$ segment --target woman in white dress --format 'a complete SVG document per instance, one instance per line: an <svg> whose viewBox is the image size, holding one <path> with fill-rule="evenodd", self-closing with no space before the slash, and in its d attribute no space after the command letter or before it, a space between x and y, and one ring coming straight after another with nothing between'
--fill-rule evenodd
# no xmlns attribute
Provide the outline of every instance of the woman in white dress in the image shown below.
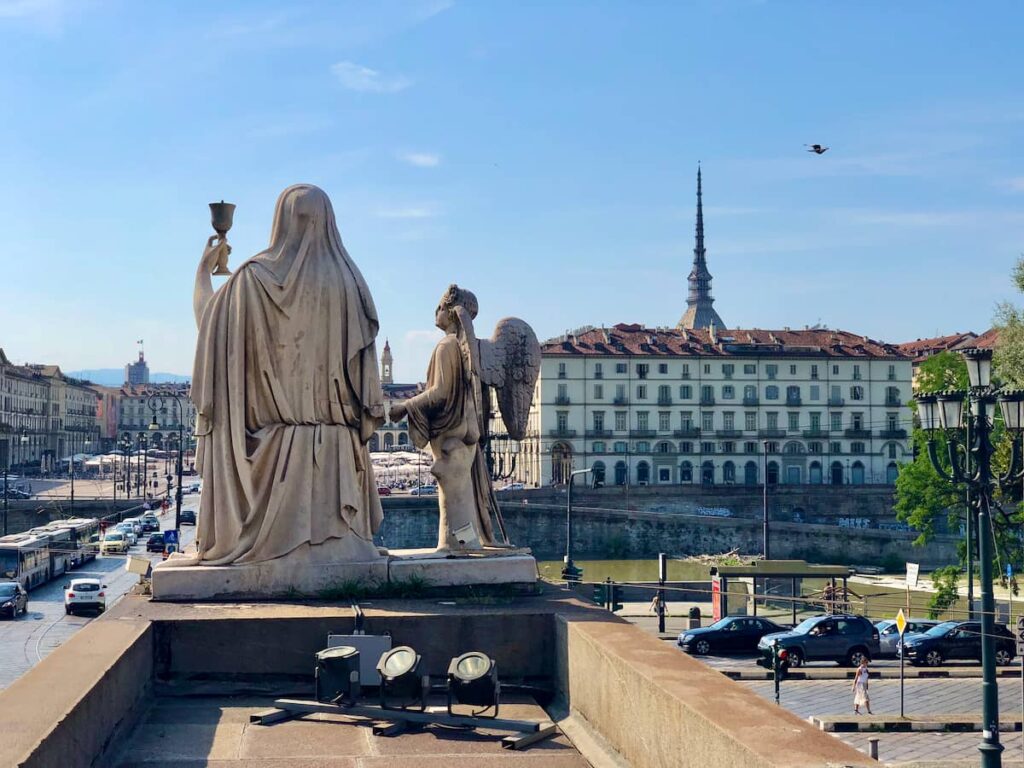
<svg viewBox="0 0 1024 768"><path fill-rule="evenodd" d="M860 706L865 706L868 714L872 714L870 707L870 702L868 690L869 678L869 673L868 662L866 658L862 658L861 662L855 673L853 686L853 690L855 695L854 702L854 708L855 714L860 714Z"/></svg>

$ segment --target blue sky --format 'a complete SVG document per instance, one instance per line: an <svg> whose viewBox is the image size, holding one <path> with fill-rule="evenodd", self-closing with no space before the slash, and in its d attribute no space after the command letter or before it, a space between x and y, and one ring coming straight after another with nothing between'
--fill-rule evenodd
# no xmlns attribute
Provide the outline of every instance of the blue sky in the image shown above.
<svg viewBox="0 0 1024 768"><path fill-rule="evenodd" d="M233 264L265 246L275 197L289 183L315 182L333 198L343 240L369 282L402 380L422 380L433 340L432 310L449 281L471 288L481 300L478 334L487 335L502 315L521 315L545 338L584 324L674 325L685 308L686 276L692 259L695 169L703 163L707 246L718 310L729 327L798 327L819 322L894 342L989 325L996 302L1014 299L1008 275L1024 244L1023 4L990 2L978 13L965 3L707 1L683 3L311 2L131 2L119 0L0 0L0 220L3 226L0 344L15 361L54 362L67 369L123 365L143 337L153 369L189 373L195 339L190 300L195 266L209 231L207 202L222 198L237 203ZM821 158L803 151L813 141L833 148Z"/></svg>

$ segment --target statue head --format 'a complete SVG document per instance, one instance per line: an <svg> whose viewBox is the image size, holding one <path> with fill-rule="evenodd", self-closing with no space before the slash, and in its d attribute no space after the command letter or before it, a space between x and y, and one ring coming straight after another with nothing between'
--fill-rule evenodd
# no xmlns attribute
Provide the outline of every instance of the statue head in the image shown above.
<svg viewBox="0 0 1024 768"><path fill-rule="evenodd" d="M456 310L461 307L468 313L471 319L475 319L478 312L478 302L476 296L470 291L461 288L452 283L442 297L436 311L436 325L442 330L449 331L456 319Z"/></svg>
<svg viewBox="0 0 1024 768"><path fill-rule="evenodd" d="M285 189L277 200L271 237L271 247L292 240L297 241L302 239L307 229L312 227L322 235L328 237L332 234L338 238L332 205L326 193L318 187L308 184L298 184Z"/></svg>

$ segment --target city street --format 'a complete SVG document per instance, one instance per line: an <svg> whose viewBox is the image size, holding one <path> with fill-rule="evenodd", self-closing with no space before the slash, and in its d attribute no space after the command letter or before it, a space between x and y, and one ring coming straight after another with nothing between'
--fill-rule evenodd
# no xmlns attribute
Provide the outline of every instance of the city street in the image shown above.
<svg viewBox="0 0 1024 768"><path fill-rule="evenodd" d="M13 620L0 620L0 689L5 688L87 624L96 618L96 614L66 615L63 604L63 586L68 579L82 577L99 578L106 586L107 608L111 607L139 581L139 575L126 572L124 556L97 557L83 566L30 592L28 614ZM155 563L162 559L158 553L145 553L145 542L149 534L143 534L138 545L132 548L131 554L135 556L147 556ZM184 526L182 530L182 547L190 545L195 537L195 526ZM160 517L162 529L173 528L174 522L174 507ZM183 509L198 509L198 495L184 497Z"/></svg>

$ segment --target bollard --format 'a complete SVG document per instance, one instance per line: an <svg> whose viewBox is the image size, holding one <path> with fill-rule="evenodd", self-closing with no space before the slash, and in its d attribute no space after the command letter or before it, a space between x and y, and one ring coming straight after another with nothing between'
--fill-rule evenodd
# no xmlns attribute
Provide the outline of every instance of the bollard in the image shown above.
<svg viewBox="0 0 1024 768"><path fill-rule="evenodd" d="M868 741L869 741L869 756L871 759L878 760L878 749L879 737L870 737Z"/></svg>

